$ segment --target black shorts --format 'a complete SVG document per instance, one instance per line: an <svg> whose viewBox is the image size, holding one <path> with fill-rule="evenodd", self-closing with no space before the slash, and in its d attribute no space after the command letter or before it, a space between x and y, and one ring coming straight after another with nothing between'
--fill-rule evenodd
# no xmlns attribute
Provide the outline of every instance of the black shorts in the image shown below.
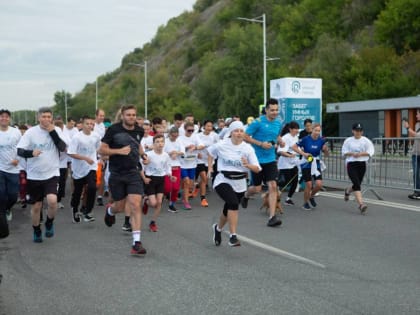
<svg viewBox="0 0 420 315"><path fill-rule="evenodd" d="M137 170L132 172L122 174L116 173L111 173L108 182L109 187L114 201L119 201L125 199L129 193L130 194L143 195L144 191L143 181L142 180L139 172Z"/></svg>
<svg viewBox="0 0 420 315"><path fill-rule="evenodd" d="M154 195L161 193L163 194L164 192L164 181L165 177L163 176L146 176L146 177L151 179L152 180L148 183L150 184L145 185L145 193L147 196Z"/></svg>
<svg viewBox="0 0 420 315"><path fill-rule="evenodd" d="M302 170L302 178L304 182L311 182L313 180L322 180L322 174L319 168L318 171L319 173L320 171L320 175L318 176L311 175L311 168L305 168L303 169Z"/></svg>
<svg viewBox="0 0 420 315"><path fill-rule="evenodd" d="M206 172L207 174L208 170L208 168L204 163L202 164L197 164L196 171L196 177L198 177L198 175L202 172Z"/></svg>
<svg viewBox="0 0 420 315"><path fill-rule="evenodd" d="M27 179L27 192L29 196L28 204L33 204L37 202L42 202L45 197L50 194L57 195L59 178L60 177L56 176L45 180L33 180Z"/></svg>
<svg viewBox="0 0 420 315"><path fill-rule="evenodd" d="M274 162L264 163L260 163L260 165L262 169L259 173L253 173L252 171L252 182L254 186L260 186L264 180L265 184L266 183L270 181L277 181L278 170L277 167L277 163L275 160Z"/></svg>

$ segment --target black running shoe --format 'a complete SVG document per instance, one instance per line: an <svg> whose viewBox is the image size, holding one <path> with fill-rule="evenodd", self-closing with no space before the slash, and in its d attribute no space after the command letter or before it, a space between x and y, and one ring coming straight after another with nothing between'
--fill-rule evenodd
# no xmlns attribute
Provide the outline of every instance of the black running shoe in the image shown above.
<svg viewBox="0 0 420 315"><path fill-rule="evenodd" d="M83 215L83 221L86 222L91 222L95 221L95 218L90 214L92 213L87 213Z"/></svg>
<svg viewBox="0 0 420 315"><path fill-rule="evenodd" d="M365 214L367 210L367 205L363 204L359 206L359 211L360 209L361 214Z"/></svg>
<svg viewBox="0 0 420 315"><path fill-rule="evenodd" d="M283 203L286 205L290 206L294 206L295 205L292 199L288 199Z"/></svg>
<svg viewBox="0 0 420 315"><path fill-rule="evenodd" d="M146 250L142 245L143 244L139 241L136 241L134 245L133 245L131 249L131 253L132 255L136 255L140 256L145 255L147 251Z"/></svg>
<svg viewBox="0 0 420 315"><path fill-rule="evenodd" d="M411 199L416 200L420 200L420 193L416 192L415 192L412 194L408 195L408 198Z"/></svg>
<svg viewBox="0 0 420 315"><path fill-rule="evenodd" d="M241 245L236 235L232 235L229 240L229 246L236 247Z"/></svg>
<svg viewBox="0 0 420 315"><path fill-rule="evenodd" d="M53 237L55 233L54 230L54 224L52 221L52 223L47 225L46 223L45 226L45 237L49 238Z"/></svg>
<svg viewBox="0 0 420 315"><path fill-rule="evenodd" d="M113 216L109 215L108 210L109 206L107 206L105 210L105 214L104 221L107 226L110 227L114 224L115 224L115 215Z"/></svg>
<svg viewBox="0 0 420 315"><path fill-rule="evenodd" d="M178 212L178 211L174 205L169 205L168 210L168 211L174 213Z"/></svg>
<svg viewBox="0 0 420 315"><path fill-rule="evenodd" d="M316 208L317 206L317 204L314 198L312 196L309 200L310 204L313 208Z"/></svg>
<svg viewBox="0 0 420 315"><path fill-rule="evenodd" d="M128 232L132 232L132 228L130 223L124 223L122 227L122 230Z"/></svg>
<svg viewBox="0 0 420 315"><path fill-rule="evenodd" d="M103 199L102 197L97 197L97 205L100 206L104 206Z"/></svg>
<svg viewBox="0 0 420 315"><path fill-rule="evenodd" d="M241 204L242 208L245 208L243 209L247 208L248 204L249 198L245 197L245 195L244 195L241 200Z"/></svg>
<svg viewBox="0 0 420 315"><path fill-rule="evenodd" d="M81 221L81 213L79 212L73 212L72 218L72 222L75 223L80 223Z"/></svg>
<svg viewBox="0 0 420 315"><path fill-rule="evenodd" d="M221 231L220 233L217 229L217 224L213 224L213 239L214 243L216 246L220 246L222 240L221 237Z"/></svg>
<svg viewBox="0 0 420 315"><path fill-rule="evenodd" d="M33 240L35 243L39 243L43 242L42 236L42 232L39 228L39 230L34 230L33 233Z"/></svg>
<svg viewBox="0 0 420 315"><path fill-rule="evenodd" d="M272 227L274 227L282 224L282 222L275 214L274 216L270 218L267 224L267 226Z"/></svg>

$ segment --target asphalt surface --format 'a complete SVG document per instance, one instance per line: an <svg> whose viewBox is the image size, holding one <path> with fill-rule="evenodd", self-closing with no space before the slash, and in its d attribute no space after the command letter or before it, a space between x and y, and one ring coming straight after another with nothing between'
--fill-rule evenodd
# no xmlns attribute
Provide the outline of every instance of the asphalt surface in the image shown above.
<svg viewBox="0 0 420 315"><path fill-rule="evenodd" d="M384 190L377 191L385 200L380 202L370 190L365 193L368 209L366 216L360 214L354 201L344 202L340 183L325 183L332 188L317 197L318 207L310 212L301 209L303 195L300 191L294 197L297 206L284 207L283 226L276 228L266 227L267 217L259 208L261 203L259 196L250 201L247 209L240 209L239 238L243 246L232 248L227 245L228 236L224 233L221 247L216 247L212 242L211 224L218 218L223 203L213 191L208 194L209 208L200 208L198 199L192 200L193 210L173 214L166 211L166 203L158 222L159 230L156 234L147 230L150 214L143 220L142 240L148 252L144 258L130 256L131 233L122 232L123 215L117 216L117 223L110 229L103 222L104 207L95 207L96 222L72 224L68 196L64 200L66 208L59 211L56 221L56 236L39 244L33 244L29 210L15 206L10 224L11 237L0 241L0 272L3 276L0 286L0 315L25 314L420 314L420 201L408 200L408 191Z"/></svg>

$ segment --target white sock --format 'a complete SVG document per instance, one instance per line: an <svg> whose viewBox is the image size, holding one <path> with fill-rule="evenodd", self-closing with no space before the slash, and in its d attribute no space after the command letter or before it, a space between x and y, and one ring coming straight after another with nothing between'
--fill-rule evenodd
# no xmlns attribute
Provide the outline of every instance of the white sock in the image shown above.
<svg viewBox="0 0 420 315"><path fill-rule="evenodd" d="M219 233L220 232L222 231L223 230L219 228L218 224L216 224L216 229Z"/></svg>
<svg viewBox="0 0 420 315"><path fill-rule="evenodd" d="M109 207L108 206L107 212L110 216L114 216L114 215L111 210L113 208Z"/></svg>
<svg viewBox="0 0 420 315"><path fill-rule="evenodd" d="M132 231L133 243L134 246L135 242L140 242L141 236L141 231Z"/></svg>

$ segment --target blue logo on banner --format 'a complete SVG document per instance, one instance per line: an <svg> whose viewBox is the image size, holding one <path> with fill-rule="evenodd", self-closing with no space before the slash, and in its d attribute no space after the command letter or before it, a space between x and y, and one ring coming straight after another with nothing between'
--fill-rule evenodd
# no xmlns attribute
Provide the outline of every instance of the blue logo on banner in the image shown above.
<svg viewBox="0 0 420 315"><path fill-rule="evenodd" d="M298 94L301 88L301 85L299 81L294 81L293 80L291 89L293 93Z"/></svg>

